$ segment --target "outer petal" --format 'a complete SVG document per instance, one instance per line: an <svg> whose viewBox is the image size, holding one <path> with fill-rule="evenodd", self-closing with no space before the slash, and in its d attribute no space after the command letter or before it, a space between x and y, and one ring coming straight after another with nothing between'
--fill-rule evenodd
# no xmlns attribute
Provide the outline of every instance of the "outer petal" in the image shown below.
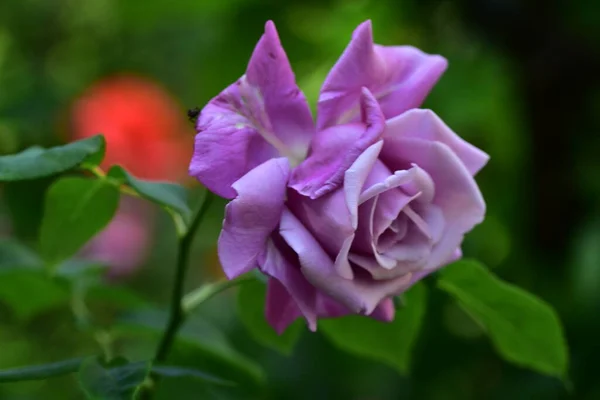
<svg viewBox="0 0 600 400"><path fill-rule="evenodd" d="M266 308L265 312L266 318L270 325L275 329L278 334L282 334L292 322L303 315L296 302L281 283L275 279L270 279L267 288ZM352 313L348 308L330 297L322 293L316 293L316 311L318 318L336 318L348 315ZM385 298L375 309L369 317L385 322L390 322L394 319L395 313L395 307L392 298ZM316 331L316 326L309 326L311 330Z"/></svg>
<svg viewBox="0 0 600 400"><path fill-rule="evenodd" d="M285 156L295 161L304 158L314 131L311 114L304 96L297 86L287 57L280 43L274 24L269 21L265 27L265 32L258 43L252 55L245 75L209 102L198 118L194 153L189 170L190 175L194 176L212 191L223 197L230 198L235 197L235 191L230 187L233 183L254 167L273 157Z"/></svg>
<svg viewBox="0 0 600 400"><path fill-rule="evenodd" d="M434 248L426 269L436 268L450 258L452 254L459 246L463 239L463 235L483 220L485 213L485 204L478 187L470 173L462 162L448 146L440 142L431 142L418 139L411 139L395 138L393 142L387 141L379 157L392 169L402 169L411 163L415 163L429 174L435 183L435 196L432 203L441 208L445 222L445 231L441 239Z"/></svg>
<svg viewBox="0 0 600 400"><path fill-rule="evenodd" d="M238 196L226 206L224 223L218 242L219 259L228 278L232 279L248 271L257 266L257 257L264 252L268 238L278 225L282 211L284 207L286 188L289 175L289 167L288 160L283 158L269 160L255 168L232 185Z"/></svg>
<svg viewBox="0 0 600 400"><path fill-rule="evenodd" d="M381 301L371 315L371 317L385 322L390 322L394 320L395 314L395 307L393 299L389 297Z"/></svg>
<svg viewBox="0 0 600 400"><path fill-rule="evenodd" d="M397 278L385 281L375 281L367 276L355 276L352 280L341 277L336 271L332 260L310 233L291 212L284 210L280 226L280 233L285 240L298 255L302 272L307 279L320 291L330 296L341 303L352 312L370 315L383 300L401 292L409 285L411 277L410 273Z"/></svg>
<svg viewBox="0 0 600 400"><path fill-rule="evenodd" d="M386 122L385 139L394 138L414 138L429 141L436 141L446 144L458 157L462 161L469 172L474 175L488 162L489 156L481 150L462 139L447 126L433 111L424 109L412 109Z"/></svg>
<svg viewBox="0 0 600 400"><path fill-rule="evenodd" d="M412 276L410 284L411 286L417 282L423 279L437 270L449 264L462 258L462 252L461 248L457 248L452 254L450 258L440 265L434 269L422 270L415 272Z"/></svg>
<svg viewBox="0 0 600 400"><path fill-rule="evenodd" d="M265 33L261 38L256 47L249 63L246 75L249 86L258 91L257 95L259 100L262 100L263 111L268 122L264 127L271 126L274 134L296 155L304 159L307 150L314 133L314 127L311 112L305 97L296 84L295 77L286 54L280 42L275 26L272 21L268 21L265 26Z"/></svg>
<svg viewBox="0 0 600 400"><path fill-rule="evenodd" d="M317 304L318 316L321 318L336 318L351 314L350 310L338 302L326 295L319 293L317 296ZM395 315L395 307L392 298L386 298L378 305L370 316L371 317L385 322L389 322L393 320Z"/></svg>
<svg viewBox="0 0 600 400"><path fill-rule="evenodd" d="M368 89L363 88L361 98L361 107L362 123L355 123L337 126L318 132L311 144L311 149L308 158L295 169L291 179L290 186L302 194L313 198L317 198L337 188L343 181L345 172L365 150L379 140L383 132L385 121L379 105Z"/></svg>
<svg viewBox="0 0 600 400"><path fill-rule="evenodd" d="M302 316L302 313L296 302L289 293L283 284L276 279L270 278L268 282L265 309L265 316L267 321L275 330L278 334L282 334L293 321Z"/></svg>
<svg viewBox="0 0 600 400"><path fill-rule="evenodd" d="M279 236L275 234L272 240L268 242L266 251L259 261L263 272L277 280L278 284L270 280L270 291L274 291L266 309L266 317L270 324L280 333L292 322L298 317L297 309L306 319L309 327L312 331L316 331L316 319L317 315L316 304L316 290L306 279L300 271L300 264L292 251ZM273 301L282 301L279 305L269 303ZM291 299L286 299L283 292L287 293ZM285 314L291 311L291 315ZM295 307L291 303L295 303Z"/></svg>
<svg viewBox="0 0 600 400"><path fill-rule="evenodd" d="M386 118L391 118L420 105L446 68L448 63L443 57L436 55L429 55L411 46L398 46L390 47L374 45L370 20L366 21L355 30L350 43L327 77L321 90L318 106L317 128L321 130L327 127L356 120L358 116L358 102L362 87L367 87L379 102Z"/></svg>

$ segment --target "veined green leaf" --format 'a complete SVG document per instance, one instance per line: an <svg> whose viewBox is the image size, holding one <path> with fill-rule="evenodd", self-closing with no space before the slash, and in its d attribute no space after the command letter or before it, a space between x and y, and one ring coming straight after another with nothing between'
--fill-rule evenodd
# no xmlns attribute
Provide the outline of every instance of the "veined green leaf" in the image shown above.
<svg viewBox="0 0 600 400"><path fill-rule="evenodd" d="M402 374L406 374L409 370L412 348L418 337L426 309L426 290L423 284L417 283L403 296L403 308L397 310L394 320L390 323L386 323L362 316L351 315L337 319L326 319L320 320L318 330L322 332L340 349L385 363L393 367Z"/></svg>
<svg viewBox="0 0 600 400"><path fill-rule="evenodd" d="M479 323L487 332L499 353L506 360L542 373L566 379L568 364L568 351L560 321L556 313L548 304L531 294L515 286L500 280L476 261L463 260L446 267L440 271L438 286L457 299L461 307Z"/></svg>
<svg viewBox="0 0 600 400"><path fill-rule="evenodd" d="M20 153L0 157L0 181L11 181L33 179L53 175L76 167L82 164L93 165L99 164L103 160L105 149L105 141L103 135L98 135L89 138L77 141L64 145L45 149L38 147L34 147L27 149Z"/></svg>
<svg viewBox="0 0 600 400"><path fill-rule="evenodd" d="M108 173L109 177L125 182L130 187L141 196L161 206L165 207L169 210L178 214L186 225L190 222L192 213L188 205L188 197L186 188L180 185L174 183L166 182L142 180L135 178L120 166L112 166Z"/></svg>
<svg viewBox="0 0 600 400"><path fill-rule="evenodd" d="M95 235L108 225L117 209L120 195L117 187L103 180L95 180L76 177L67 177L55 182L48 191L45 203L44 216L40 230L40 248L43 258L51 265L56 264L72 256Z"/></svg>

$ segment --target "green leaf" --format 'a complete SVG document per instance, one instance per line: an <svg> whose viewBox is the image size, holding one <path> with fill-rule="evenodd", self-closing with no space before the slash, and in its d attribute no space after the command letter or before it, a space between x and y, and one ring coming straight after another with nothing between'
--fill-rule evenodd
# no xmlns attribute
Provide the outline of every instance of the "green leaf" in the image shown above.
<svg viewBox="0 0 600 400"><path fill-rule="evenodd" d="M2 199L7 207L7 210L10 216L11 228L11 236L17 237L28 242L37 240L39 233L39 229L43 216L43 207L45 195L50 185L56 180L53 176L23 181L15 181L2 184Z"/></svg>
<svg viewBox="0 0 600 400"><path fill-rule="evenodd" d="M0 370L0 382L11 382L31 380L42 380L53 377L59 376L76 372L80 367L84 359L82 358L77 358L41 365L33 365L17 368L4 370Z"/></svg>
<svg viewBox="0 0 600 400"><path fill-rule="evenodd" d="M160 365L156 365L151 368L152 372L163 377L180 378L192 378L216 385L229 386L235 385L234 383L217 377L211 374L195 369L184 367Z"/></svg>
<svg viewBox="0 0 600 400"><path fill-rule="evenodd" d="M85 298L91 302L96 302L113 305L120 309L135 309L148 308L149 302L134 291L124 286L98 284L89 287L85 294Z"/></svg>
<svg viewBox="0 0 600 400"><path fill-rule="evenodd" d="M152 366L150 361L144 361L129 363L125 358L117 358L108 363L104 363L97 357L92 357L80 363L81 367L79 371L79 384L88 399L99 400L128 400L134 398L151 372L157 375L168 378L184 378L198 380L212 385L229 386L234 386L234 383L219 378L199 370L185 367L162 365Z"/></svg>
<svg viewBox="0 0 600 400"><path fill-rule="evenodd" d="M92 137L60 146L45 149L37 147L29 148L18 154L4 156L0 157L0 181L11 181L33 179L52 175L69 170L82 164L96 165L101 161L104 156L105 148L105 141L102 135Z"/></svg>
<svg viewBox="0 0 600 400"><path fill-rule="evenodd" d="M44 311L66 304L69 299L68 291L56 281L47 276L45 270L17 269L0 269L0 301L8 305L14 314L19 318L23 320L27 320Z"/></svg>
<svg viewBox="0 0 600 400"><path fill-rule="evenodd" d="M132 309L147 308L150 303L132 289L114 282L107 282L106 277L107 266L94 261L74 258L66 261L60 264L55 271L55 275L67 281L72 285L78 285L82 291L83 299L92 303L100 303L105 307L109 305L122 309Z"/></svg>
<svg viewBox="0 0 600 400"><path fill-rule="evenodd" d="M96 261L72 258L74 259L69 259L59 265L55 272L57 276L60 276L70 281L78 281L83 280L93 282L98 282L103 280L107 270L107 266Z"/></svg>
<svg viewBox="0 0 600 400"><path fill-rule="evenodd" d="M123 181L141 196L180 215L186 225L190 222L192 213L188 205L188 196L186 188L177 184L165 182L140 180L134 177L120 166L112 166L108 173L108 177Z"/></svg>
<svg viewBox="0 0 600 400"><path fill-rule="evenodd" d="M404 296L404 308L397 310L394 320L390 323L386 323L362 316L353 315L335 319L325 319L319 321L319 331L323 332L337 347L354 354L382 362L394 368L402 374L406 374L409 370L412 348L418 336L426 308L426 290L423 284L417 283Z"/></svg>
<svg viewBox="0 0 600 400"><path fill-rule="evenodd" d="M40 247L43 258L50 264L55 264L72 256L87 242L107 225L115 213L119 202L119 193L118 188L104 180L96 180L74 177L67 177L59 180L50 187L46 196L44 216L40 230Z"/></svg>
<svg viewBox="0 0 600 400"><path fill-rule="evenodd" d="M214 362L227 365L229 370L233 372L237 371L256 382L262 383L265 375L259 365L233 348L224 334L216 327L206 320L197 316L190 316L187 320L177 336L176 343L191 348L208 357ZM151 309L147 309L128 313L120 317L113 327L113 331L123 334L149 334L153 336L161 335L166 325L167 313L162 312Z"/></svg>
<svg viewBox="0 0 600 400"><path fill-rule="evenodd" d="M99 400L130 400L138 388L144 381L149 371L150 366L150 362L142 362L128 363L123 359L118 359L105 366L95 357L84 361L79 372L79 384L88 399Z"/></svg>
<svg viewBox="0 0 600 400"><path fill-rule="evenodd" d="M16 240L8 239L0 239L0 270L4 269L25 268L35 269L43 267L43 262L37 254L27 247Z"/></svg>
<svg viewBox="0 0 600 400"><path fill-rule="evenodd" d="M553 376L566 379L568 363L567 347L559 318L553 309L549 305L533 295L515 286L502 281L496 277L476 261L463 260L446 267L441 272L438 281L438 286L457 299L461 307L470 315L486 330L500 355L510 362Z"/></svg>
<svg viewBox="0 0 600 400"><path fill-rule="evenodd" d="M242 321L252 336L260 343L265 346L276 350L285 355L291 355L295 344L299 338L303 327L302 321L298 320L291 325L287 329L282 335L278 335L275 331L268 323L265 318L264 308L266 295L266 288L265 283L258 281L247 282L240 286L238 290L237 305L238 313Z"/></svg>

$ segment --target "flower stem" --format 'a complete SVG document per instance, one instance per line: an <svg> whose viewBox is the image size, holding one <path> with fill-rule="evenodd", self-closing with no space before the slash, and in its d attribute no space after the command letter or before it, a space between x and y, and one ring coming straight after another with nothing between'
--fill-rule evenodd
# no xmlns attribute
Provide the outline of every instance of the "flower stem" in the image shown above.
<svg viewBox="0 0 600 400"><path fill-rule="evenodd" d="M190 250L195 232L203 219L213 201L214 196L208 191L206 197L199 211L185 234L180 238L175 279L171 299L171 310L168 325L155 354L154 363L164 362L171 348L177 333L185 318L185 314L182 305L182 301L184 286L184 282L186 274Z"/></svg>
<svg viewBox="0 0 600 400"><path fill-rule="evenodd" d="M166 329L160 341L154 356L152 360L152 364L161 364L166 360L173 345L178 332L184 321L186 314L182 305L182 300L184 289L184 283L187 270L189 255L194 235L207 212L214 198L213 194L207 191L205 198L198 212L187 230L179 239L177 262L174 283L171 297L169 319ZM150 399L159 377L151 373L147 380L149 380L137 394L137 399Z"/></svg>
<svg viewBox="0 0 600 400"><path fill-rule="evenodd" d="M182 303L183 311L187 314L194 310L198 306L226 289L251 281L255 281L255 278L249 275L243 275L231 280L224 280L203 285L184 296Z"/></svg>

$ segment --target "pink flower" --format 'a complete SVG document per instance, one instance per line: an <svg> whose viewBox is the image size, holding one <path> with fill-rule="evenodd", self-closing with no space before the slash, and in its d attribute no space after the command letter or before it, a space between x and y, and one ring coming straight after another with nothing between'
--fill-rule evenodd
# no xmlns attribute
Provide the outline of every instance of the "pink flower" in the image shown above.
<svg viewBox="0 0 600 400"><path fill-rule="evenodd" d="M121 197L118 211L107 227L92 239L82 252L82 256L89 260L95 261L108 266L107 277L114 280L125 278L133 274L146 258L148 254L152 235L151 230L154 220L154 214L148 204L143 200L130 197Z"/></svg>
<svg viewBox="0 0 600 400"><path fill-rule="evenodd" d="M298 317L304 317L311 330L315 330L317 318L357 313L388 321L394 318L393 296L400 294L418 280L461 256L460 248L464 235L484 219L485 204L473 177L487 162L489 156L459 137L431 111L418 108L446 67L446 59L406 46L386 47L373 44L370 20L357 28L349 45L326 79L320 94L316 127L311 122L306 100L297 87L289 63L281 46L273 23L269 22L251 58L246 75L210 102L203 110L198 121L195 151L189 172L218 194L233 199L227 206L224 224L219 240L219 255L224 271L230 279L256 268L269 277L266 316L271 325L280 333Z"/></svg>

